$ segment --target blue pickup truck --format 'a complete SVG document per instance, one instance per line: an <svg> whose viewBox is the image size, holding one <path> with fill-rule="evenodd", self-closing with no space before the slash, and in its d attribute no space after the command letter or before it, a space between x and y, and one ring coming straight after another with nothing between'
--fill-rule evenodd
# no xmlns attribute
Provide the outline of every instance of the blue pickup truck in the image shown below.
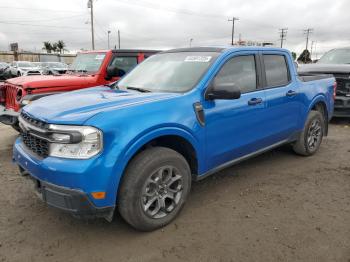
<svg viewBox="0 0 350 262"><path fill-rule="evenodd" d="M323 137L328 133L328 121L332 117L336 84L334 77L326 75L298 75L290 54L287 50L274 48L220 47L199 47L171 50L157 54L144 61L117 83L43 98L23 108L19 118L21 133L14 146L13 157L23 174L28 174L33 180L40 197L50 206L69 212L78 217L103 217L110 221L116 209L126 221L135 228L144 231L154 230L167 224L175 218L183 206L189 194L192 182L206 177L226 167L284 144L291 144L296 153L305 156L313 155L319 148Z"/></svg>

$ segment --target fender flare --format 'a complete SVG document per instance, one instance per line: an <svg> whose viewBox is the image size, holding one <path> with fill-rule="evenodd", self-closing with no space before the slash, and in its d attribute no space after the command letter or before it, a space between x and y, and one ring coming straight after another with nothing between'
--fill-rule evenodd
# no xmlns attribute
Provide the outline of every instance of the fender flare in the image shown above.
<svg viewBox="0 0 350 262"><path fill-rule="evenodd" d="M326 99L324 95L319 94L318 96L317 94L316 98L315 96L309 106L308 110L308 114L309 113L316 103L321 102L323 102L326 106L326 112L328 116L328 110L329 112L327 101L326 103Z"/></svg>
<svg viewBox="0 0 350 262"><path fill-rule="evenodd" d="M120 154L121 158L116 161L118 167L122 173L122 177L126 167L132 158L142 147L151 141L159 137L165 136L169 135L178 136L184 139L191 144L196 154L198 162L199 169L202 164L199 159L202 159L202 154L203 150L199 142L192 133L183 128L174 126L163 126L165 127L160 127L148 131L139 136L134 139L127 145L125 150Z"/></svg>
<svg viewBox="0 0 350 262"><path fill-rule="evenodd" d="M321 102L325 104L325 113L324 117L325 127L325 136L329 135L328 134L328 130L329 114L329 106L327 103L326 97L323 95L320 94L315 97L314 98L310 104L309 108L308 109L308 114L305 116L307 117L312 109L317 103ZM307 119L304 119L304 124L306 120Z"/></svg>

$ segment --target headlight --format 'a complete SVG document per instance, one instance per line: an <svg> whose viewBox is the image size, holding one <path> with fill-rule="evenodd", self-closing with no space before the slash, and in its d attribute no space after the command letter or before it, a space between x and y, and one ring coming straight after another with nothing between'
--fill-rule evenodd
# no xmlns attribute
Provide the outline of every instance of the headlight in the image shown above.
<svg viewBox="0 0 350 262"><path fill-rule="evenodd" d="M98 129L93 127L87 126L77 126L55 125L49 125L49 130L53 132L51 135L51 140L49 152L50 156L65 158L78 159L87 159L92 157L96 155L102 151L103 145L103 139L102 132Z"/></svg>

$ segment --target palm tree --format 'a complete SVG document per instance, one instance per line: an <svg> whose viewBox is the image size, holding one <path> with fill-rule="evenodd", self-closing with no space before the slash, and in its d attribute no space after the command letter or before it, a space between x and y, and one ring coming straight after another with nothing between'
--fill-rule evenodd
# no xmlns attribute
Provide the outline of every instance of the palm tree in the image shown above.
<svg viewBox="0 0 350 262"><path fill-rule="evenodd" d="M49 41L45 41L44 43L43 41L44 47L41 49L46 50L47 53L51 53L53 49L53 46L52 45Z"/></svg>
<svg viewBox="0 0 350 262"><path fill-rule="evenodd" d="M58 52L59 51L58 44L57 43L53 43L52 46L52 51L54 52Z"/></svg>
<svg viewBox="0 0 350 262"><path fill-rule="evenodd" d="M59 52L60 53L64 52L65 49L64 49L66 46L63 40L59 40L56 44L57 48Z"/></svg>

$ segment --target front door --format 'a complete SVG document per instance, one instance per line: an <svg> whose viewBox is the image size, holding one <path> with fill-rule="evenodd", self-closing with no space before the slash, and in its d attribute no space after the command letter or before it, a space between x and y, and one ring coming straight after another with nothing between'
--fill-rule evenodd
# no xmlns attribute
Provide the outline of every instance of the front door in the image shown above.
<svg viewBox="0 0 350 262"><path fill-rule="evenodd" d="M220 100L204 101L203 106L205 115L207 170L214 168L230 161L249 154L258 150L265 146L266 127L266 118L265 113L266 107L264 90L259 89L261 74L258 74L259 65L257 52L248 52L227 59L215 77L214 81L223 84L233 84L241 90L241 98L233 100Z"/></svg>

